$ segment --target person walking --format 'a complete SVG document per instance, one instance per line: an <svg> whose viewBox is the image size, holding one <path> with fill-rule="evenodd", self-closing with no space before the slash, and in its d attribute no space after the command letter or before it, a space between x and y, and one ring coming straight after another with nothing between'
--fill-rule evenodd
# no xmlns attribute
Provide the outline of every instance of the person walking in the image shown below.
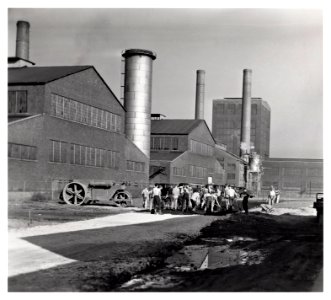
<svg viewBox="0 0 331 300"><path fill-rule="evenodd" d="M177 185L175 185L175 186L172 190L171 208L171 209L176 211L178 206L178 198L180 194L180 191Z"/></svg>
<svg viewBox="0 0 331 300"><path fill-rule="evenodd" d="M145 187L142 191L141 195L142 194L143 203L142 207L146 209L149 207L149 191L147 187Z"/></svg>
<svg viewBox="0 0 331 300"><path fill-rule="evenodd" d="M151 211L152 214L157 213L162 214L161 197L161 190L160 188L156 183L152 191L153 200L153 204L154 208Z"/></svg>
<svg viewBox="0 0 331 300"><path fill-rule="evenodd" d="M248 189L244 189L244 190L240 195L240 197L243 196L242 205L246 215L247 213L248 215L248 202L249 198L251 198L254 196L250 194L247 190Z"/></svg>
<svg viewBox="0 0 331 300"><path fill-rule="evenodd" d="M271 186L270 189L268 197L268 203L270 206L274 206L273 205L276 199L276 194L275 190L273 186Z"/></svg>
<svg viewBox="0 0 331 300"><path fill-rule="evenodd" d="M192 211L195 212L197 208L200 203L200 192L199 194L198 190L195 190L192 195L190 201L191 199Z"/></svg>
<svg viewBox="0 0 331 300"><path fill-rule="evenodd" d="M232 211L233 207L236 194L234 189L231 185L228 190L229 204L229 210Z"/></svg>
<svg viewBox="0 0 331 300"><path fill-rule="evenodd" d="M183 191L182 209L182 212L187 212L189 207L190 196L189 193L189 189L187 185L185 185Z"/></svg>

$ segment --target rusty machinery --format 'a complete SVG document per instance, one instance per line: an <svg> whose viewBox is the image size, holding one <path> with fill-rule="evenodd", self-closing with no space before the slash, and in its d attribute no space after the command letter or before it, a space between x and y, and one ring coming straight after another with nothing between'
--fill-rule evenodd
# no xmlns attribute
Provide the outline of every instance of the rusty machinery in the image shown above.
<svg viewBox="0 0 331 300"><path fill-rule="evenodd" d="M77 181L72 181L65 185L60 196L61 199L66 203L70 205L79 205L91 203L98 201L110 201L118 205L125 206L132 205L132 197L131 193L126 190L125 184L107 183L84 183Z"/></svg>

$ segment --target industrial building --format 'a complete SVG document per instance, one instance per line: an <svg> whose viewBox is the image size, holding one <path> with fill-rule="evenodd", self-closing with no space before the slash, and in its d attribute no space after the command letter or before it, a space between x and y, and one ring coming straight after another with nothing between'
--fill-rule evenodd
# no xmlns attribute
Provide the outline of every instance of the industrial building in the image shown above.
<svg viewBox="0 0 331 300"><path fill-rule="evenodd" d="M266 194L272 184L273 186L281 192L282 198L290 198L288 199L307 197L314 197L315 194L323 191L323 159L310 159L288 158L269 158L263 161L262 189L262 193Z"/></svg>
<svg viewBox="0 0 331 300"><path fill-rule="evenodd" d="M217 142L225 144L228 151L236 155L240 155L241 128L242 112L242 98L226 98L222 99L217 99L213 100L212 117L212 132L214 137ZM251 119L250 136L251 146L254 146L254 150L263 157L269 157L270 151L270 118L271 110L269 104L261 98L251 98Z"/></svg>
<svg viewBox="0 0 331 300"><path fill-rule="evenodd" d="M205 120L163 119L155 120L152 120L151 139L150 176L151 183L162 183L169 184L189 183L195 185L205 185L208 181L208 177L212 177L213 184L225 184L225 173L223 168L215 156L215 142Z"/></svg>
<svg viewBox="0 0 331 300"><path fill-rule="evenodd" d="M86 182L119 183L126 182L129 190L139 191L148 184L149 160L148 156L141 150L126 135L125 129L126 117L126 111L107 84L93 66L61 66L39 67L30 66L28 54L28 49L20 49L28 46L29 42L21 43L17 42L16 57L8 59L9 63L13 63L15 67L9 66L8 71L8 162L9 192L50 192L55 199L66 183L71 180L76 180ZM17 22L17 36L21 38L28 41L29 26L27 22ZM131 50L130 55L141 57L136 52ZM29 63L22 66L25 62Z"/></svg>

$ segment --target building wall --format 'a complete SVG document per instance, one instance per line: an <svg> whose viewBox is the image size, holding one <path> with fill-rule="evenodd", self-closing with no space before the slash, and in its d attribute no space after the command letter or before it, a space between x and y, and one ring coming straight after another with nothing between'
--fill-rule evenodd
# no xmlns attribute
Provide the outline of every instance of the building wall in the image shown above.
<svg viewBox="0 0 331 300"><path fill-rule="evenodd" d="M184 152L171 162L169 161L156 160L151 161L151 168L161 166L166 167L166 175L159 174L152 179L151 183L169 183L173 184L184 183L201 184L205 185L208 181L208 177L212 177L215 184L225 184L225 172L218 161L215 157L214 149L215 147L215 142L205 123L201 121L201 124L195 128L187 135L173 135L169 134L165 135L156 135L152 134L152 137L179 137L179 148L178 152ZM192 152L191 145L191 140L207 145L213 150L209 155L205 155ZM172 152L164 150L156 151L152 149L155 152L165 153ZM199 174L199 177L192 177L191 171L194 174ZM181 175L176 174L175 167ZM205 176L201 176L202 173Z"/></svg>
<svg viewBox="0 0 331 300"><path fill-rule="evenodd" d="M227 151L224 150L217 147L215 149L215 155L217 159L221 164L225 171L225 175L224 184L228 184L233 185L239 187L244 187L245 185L244 174L244 162L240 158L233 155Z"/></svg>
<svg viewBox="0 0 331 300"><path fill-rule="evenodd" d="M138 197L142 188L148 184L149 160L132 142L126 139L124 132L124 120L125 114L124 109L98 76L94 69L89 69L50 83L42 87L30 87L29 97L35 94L35 99L39 99L34 104L39 110L43 107L44 114L37 116L31 117L10 123L8 128L8 142L37 147L37 153L35 161L30 161L13 158L9 158L8 166L9 170L9 191L29 191L34 192L43 191L52 193L52 197L56 198L59 192L69 180L77 179L85 183L93 181L106 182L128 183L128 189ZM121 116L123 120L121 124L122 128L119 132L115 132L82 124L50 115L51 93L56 93L62 96L102 109L106 110ZM103 153L105 160L97 166L89 166L85 164L77 164L73 159L74 147L81 149L93 148L92 152ZM50 156L54 147L61 142L61 162L52 162ZM144 164L144 169L134 170L127 170L127 161L140 163ZM116 166L107 167L105 161L108 161L108 151L116 152L116 156L113 162Z"/></svg>
<svg viewBox="0 0 331 300"><path fill-rule="evenodd" d="M213 109L212 132L214 137L217 141L226 145L228 151L236 155L240 155L240 145L241 123L241 98L225 98L225 99L213 101ZM251 119L251 144L255 146L255 151L264 156L269 156L270 132L270 109L267 103L261 99L257 98L252 98Z"/></svg>
<svg viewBox="0 0 331 300"><path fill-rule="evenodd" d="M288 158L284 159L280 158L273 158L271 159L263 160L262 189L266 194L271 185L280 190L282 198L291 198L314 197L315 193L319 192L323 192L323 160L319 159L292 159Z"/></svg>

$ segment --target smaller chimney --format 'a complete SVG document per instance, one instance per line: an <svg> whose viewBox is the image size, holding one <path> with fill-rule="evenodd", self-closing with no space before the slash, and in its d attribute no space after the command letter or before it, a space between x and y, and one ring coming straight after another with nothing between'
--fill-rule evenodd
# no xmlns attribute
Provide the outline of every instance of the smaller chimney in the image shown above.
<svg viewBox="0 0 331 300"><path fill-rule="evenodd" d="M251 118L251 94L252 74L252 70L250 69L244 69L243 72L243 87L242 104L242 108L241 131L241 139L240 152L242 157L245 156L249 155L250 151L250 140Z"/></svg>
<svg viewBox="0 0 331 300"><path fill-rule="evenodd" d="M204 106L205 86L205 71L203 70L197 70L196 89L196 98L195 115L195 119L204 119Z"/></svg>
<svg viewBox="0 0 331 300"><path fill-rule="evenodd" d="M29 22L23 21L18 21L17 24L16 46L16 57L29 61L29 32L30 26Z"/></svg>

